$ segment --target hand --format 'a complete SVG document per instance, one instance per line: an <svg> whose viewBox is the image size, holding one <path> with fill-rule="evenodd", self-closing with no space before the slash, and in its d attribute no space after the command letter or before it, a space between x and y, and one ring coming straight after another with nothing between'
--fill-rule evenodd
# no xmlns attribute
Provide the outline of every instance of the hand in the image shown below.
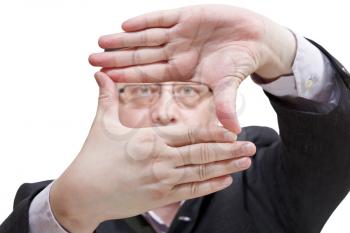
<svg viewBox="0 0 350 233"><path fill-rule="evenodd" d="M50 194L51 207L56 218L69 232L92 232L101 222L111 219L127 218L164 205L209 194L221 190L229 185L232 181L230 174L247 169L251 162L249 156L255 154L255 147L253 143L236 141L233 133L219 126L208 127L208 129L190 129L181 125L149 128L131 129L123 126L118 119L118 96L115 84L106 74L99 72L94 75L100 88L99 102L96 117L87 138L81 151L72 163L60 177L54 182ZM244 150L241 145L248 143L251 147Z"/></svg>
<svg viewBox="0 0 350 233"><path fill-rule="evenodd" d="M116 81L121 82L162 82L171 80L203 82L213 88L217 116L224 127L238 134L240 129L235 109L236 95L239 85L246 77L254 72L267 79L273 79L283 74L290 73L296 50L296 40L290 31L266 18L253 12L243 9L230 6L216 5L204 5L202 6L193 6L145 14L128 20L123 23L122 28L127 32L103 36L99 40L100 47L111 51L102 53L92 54L89 59L90 63L95 66L101 66L106 73Z"/></svg>

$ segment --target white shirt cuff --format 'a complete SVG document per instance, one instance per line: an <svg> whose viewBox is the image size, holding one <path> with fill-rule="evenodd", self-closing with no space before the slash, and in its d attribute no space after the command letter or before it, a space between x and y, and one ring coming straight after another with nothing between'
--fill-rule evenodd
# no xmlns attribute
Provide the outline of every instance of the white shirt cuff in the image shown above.
<svg viewBox="0 0 350 233"><path fill-rule="evenodd" d="M266 91L276 96L281 97L287 96L294 97L302 97L311 100L323 103L335 103L336 101L333 91L335 91L335 81L333 80L334 74L334 70L326 56L321 53L321 51L303 37L296 35L297 43L297 47L296 56L292 68L293 74L287 76L283 76L269 83L262 83L260 77L255 74L251 76L252 80L259 85Z"/></svg>
<svg viewBox="0 0 350 233"><path fill-rule="evenodd" d="M51 209L49 201L49 195L51 187L53 183L53 181L35 197L32 202L29 209L29 233L69 233L64 229L63 229L54 216Z"/></svg>

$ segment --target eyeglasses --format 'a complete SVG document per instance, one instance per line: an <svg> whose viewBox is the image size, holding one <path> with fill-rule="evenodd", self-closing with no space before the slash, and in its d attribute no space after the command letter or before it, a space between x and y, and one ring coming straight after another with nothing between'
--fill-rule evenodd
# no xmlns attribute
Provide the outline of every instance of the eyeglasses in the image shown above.
<svg viewBox="0 0 350 233"><path fill-rule="evenodd" d="M207 85L198 83L175 83L171 84L166 83L148 84L130 84L119 88L119 97L121 102L131 104L135 107L149 107L155 104L159 99L162 93L162 86L168 85L172 85L172 95L176 102L181 105L187 107L193 107L197 105L205 98L211 95L211 89Z"/></svg>

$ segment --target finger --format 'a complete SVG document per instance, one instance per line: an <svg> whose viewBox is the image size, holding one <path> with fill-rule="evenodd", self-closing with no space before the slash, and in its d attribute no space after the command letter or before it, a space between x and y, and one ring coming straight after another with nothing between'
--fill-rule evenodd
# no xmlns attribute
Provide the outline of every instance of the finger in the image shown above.
<svg viewBox="0 0 350 233"><path fill-rule="evenodd" d="M135 31L142 30L147 28L164 27L171 27L178 23L180 12L178 9L172 9L170 10L164 10L148 13L138 16L129 19L123 22L122 25L123 30L128 31Z"/></svg>
<svg viewBox="0 0 350 233"><path fill-rule="evenodd" d="M239 134L241 130L236 112L236 97L238 88L240 83L236 78L227 77L220 80L213 90L214 94L214 101L216 110L216 114L219 120L225 128L237 134Z"/></svg>
<svg viewBox="0 0 350 233"><path fill-rule="evenodd" d="M181 55L181 59L172 58L167 61L142 65L138 65L121 68L104 68L100 71L102 71L109 75L115 82L136 83L145 82L152 83L156 82L177 81L189 81L192 76L192 73L194 69L196 57L198 54L191 52Z"/></svg>
<svg viewBox="0 0 350 233"><path fill-rule="evenodd" d="M94 76L97 83L99 87L98 109L99 110L103 112L107 112L114 115L117 115L118 111L118 95L116 89L115 83L106 74L102 72L96 72Z"/></svg>
<svg viewBox="0 0 350 233"><path fill-rule="evenodd" d="M178 201L179 200L185 200L203 196L219 191L227 187L232 184L233 178L230 176L222 176L199 182L195 182L177 185L172 188L172 192L170 198L170 199Z"/></svg>
<svg viewBox="0 0 350 233"><path fill-rule="evenodd" d="M136 32L119 33L115 34L107 35L100 37L98 42L100 47L104 49L115 49L131 47L150 46L158 46L167 43L170 39L168 34L170 30L159 28L153 28L155 29L150 29L142 31Z"/></svg>
<svg viewBox="0 0 350 233"><path fill-rule="evenodd" d="M231 174L245 170L249 168L251 164L251 159L247 157L243 157L238 159L233 159L205 164L195 165L177 168L175 172L177 177L181 177L178 184L185 183L195 182L208 180L213 178Z"/></svg>
<svg viewBox="0 0 350 233"><path fill-rule="evenodd" d="M113 140L129 140L135 133L135 131L122 125L119 119L119 112L118 108L119 104L119 95L116 84L107 75L102 72L96 72L95 78L99 86L99 97L97 113L94 121L94 125L98 127L97 128L103 135L108 137Z"/></svg>
<svg viewBox="0 0 350 233"><path fill-rule="evenodd" d="M89 60L92 65L97 66L109 68L117 67L124 67L128 66L141 65L145 64L158 62L167 60L166 54L163 47L152 47L150 48L139 48L124 50L109 52L98 53L90 55Z"/></svg>
<svg viewBox="0 0 350 233"><path fill-rule="evenodd" d="M157 134L157 135L161 137L165 144L172 147L178 147L192 144L208 142L233 142L237 139L237 135L220 126L210 126L201 128L199 127L195 127L191 128L187 126L178 125L172 126L154 127L153 129Z"/></svg>
<svg viewBox="0 0 350 233"><path fill-rule="evenodd" d="M112 69L104 68L101 70L110 76L113 80L117 82L130 83L140 83L142 82L147 83L160 82L164 82L172 80L169 74L170 67L168 63L152 63L154 64L140 65L123 68L114 68Z"/></svg>
<svg viewBox="0 0 350 233"><path fill-rule="evenodd" d="M175 148L170 154L171 158L173 158L174 164L177 168L185 165L200 164L205 164L213 162L236 158L244 156L251 156L255 154L256 148L254 144L250 142L246 141L237 141L233 143L201 143L180 147Z"/></svg>

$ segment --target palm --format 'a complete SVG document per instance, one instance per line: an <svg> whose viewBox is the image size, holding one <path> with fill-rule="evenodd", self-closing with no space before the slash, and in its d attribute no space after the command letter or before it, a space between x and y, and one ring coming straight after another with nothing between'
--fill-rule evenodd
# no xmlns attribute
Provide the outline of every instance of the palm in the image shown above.
<svg viewBox="0 0 350 233"><path fill-rule="evenodd" d="M238 83L256 69L257 43L254 41L259 34L257 25L252 25L250 20L242 21L240 25L236 24L232 25L232 12L221 6L206 8L203 7L191 8L181 13L181 22L171 29L169 33L170 41L165 48L174 65L174 74L179 73L181 77L195 81L199 81L207 84L213 87L224 77L231 77L238 78ZM248 16L240 13L235 17L243 19ZM217 15L220 11L220 18L213 14L215 12ZM243 13L249 14L248 11Z"/></svg>
<svg viewBox="0 0 350 233"><path fill-rule="evenodd" d="M102 37L99 42L102 48L115 50L107 53L94 54L90 58L90 62L95 65L104 67L103 71L116 81L121 82L161 82L174 80L202 82L213 88L217 114L220 121L228 128L236 132L240 129L235 115L234 98L228 101L228 95L232 97L232 92L234 96L241 81L257 69L257 59L259 54L257 42L263 31L258 16L240 8L235 15L232 8L228 9L224 6L196 6L167 11L151 13L128 20L122 26L127 32ZM253 15L255 20L251 19Z"/></svg>

